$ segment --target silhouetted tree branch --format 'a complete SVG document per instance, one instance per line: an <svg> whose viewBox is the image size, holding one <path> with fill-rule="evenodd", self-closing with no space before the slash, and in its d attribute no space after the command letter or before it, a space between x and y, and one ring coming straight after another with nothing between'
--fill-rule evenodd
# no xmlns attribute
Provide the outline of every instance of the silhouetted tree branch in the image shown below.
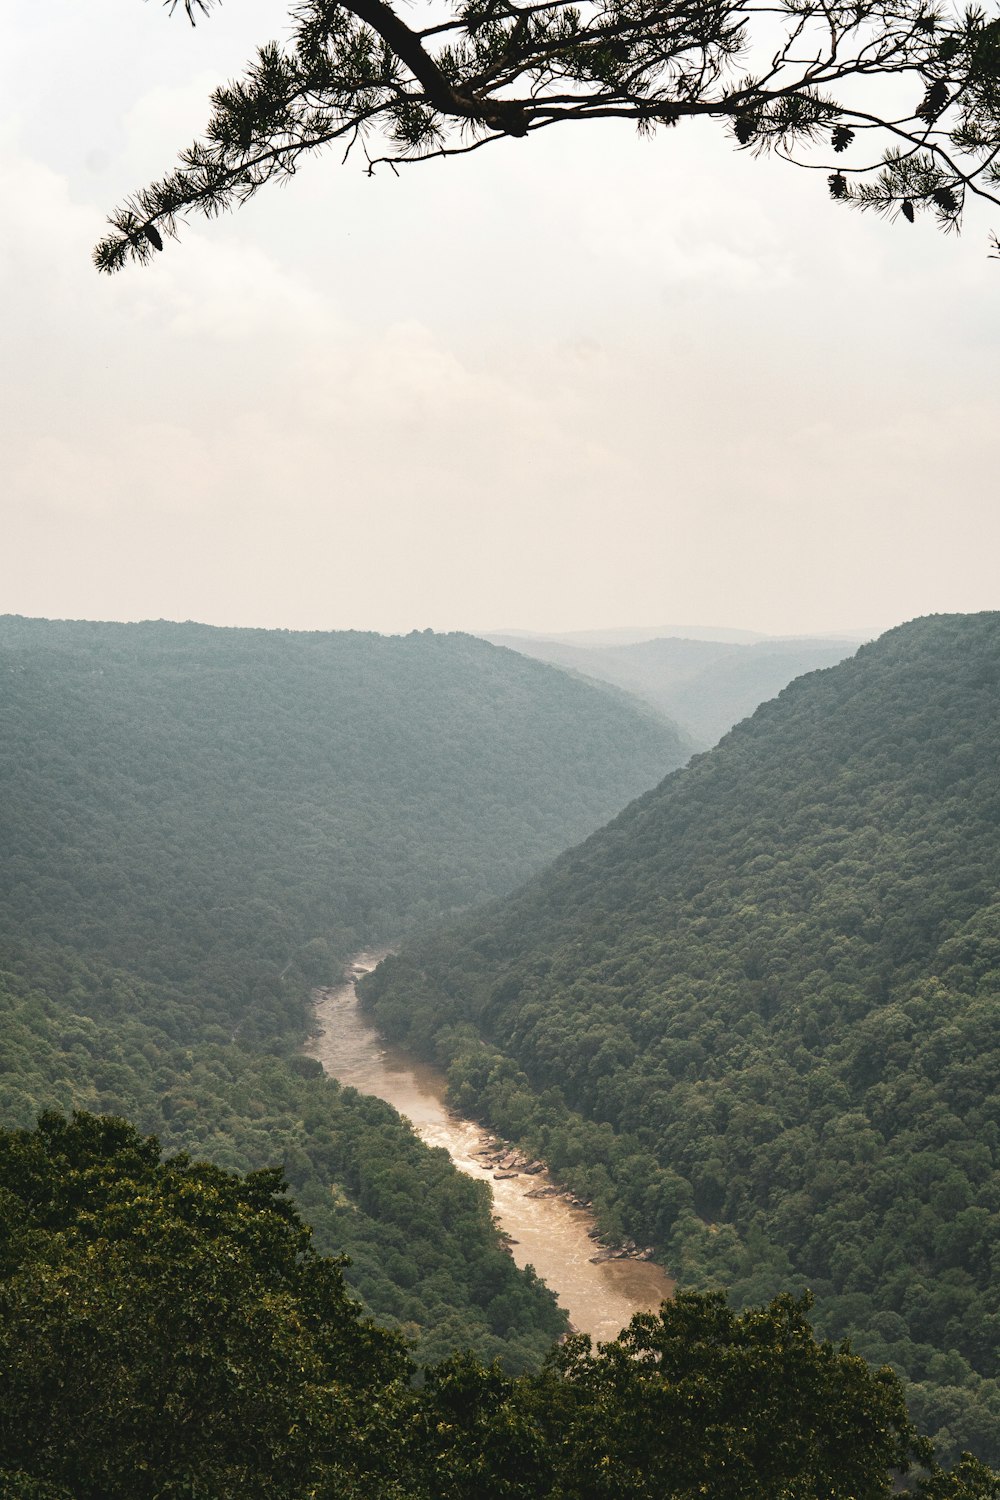
<svg viewBox="0 0 1000 1500"><path fill-rule="evenodd" d="M453 0L451 17L420 28L407 24L385 0L301 0L293 9L294 31L290 45L266 44L242 80L215 91L205 136L181 154L178 170L132 197L111 218L112 231L94 250L97 267L112 273L130 260L147 261L191 209L210 217L245 201L270 179L293 174L302 155L333 143L364 149L370 167L462 153L508 137L520 138L557 123L621 118L646 131L704 114L720 121L741 148L768 153L823 174L832 199L911 221L926 212L944 229L958 229L969 194L1000 202L1000 18L975 7L960 11L932 0L777 0L773 3L735 4L728 0L561 0L520 6L511 0ZM183 0L190 20L214 0Z"/></svg>

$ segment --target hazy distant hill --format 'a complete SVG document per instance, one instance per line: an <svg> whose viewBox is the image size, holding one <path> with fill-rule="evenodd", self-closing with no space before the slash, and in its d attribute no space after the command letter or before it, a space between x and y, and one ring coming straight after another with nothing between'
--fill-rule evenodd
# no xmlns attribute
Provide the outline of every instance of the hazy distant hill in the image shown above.
<svg viewBox="0 0 1000 1500"><path fill-rule="evenodd" d="M541 634L536 631L516 629L476 632L486 639L511 639L542 640L574 647L588 648L611 647L641 643L656 639L689 639L706 641L752 643L769 639L765 633L741 628L668 624L656 627L616 627L588 629Z"/></svg>
<svg viewBox="0 0 1000 1500"><path fill-rule="evenodd" d="M0 872L0 930L57 937L155 975L228 982L220 969L252 960L274 974L304 957L321 970L325 945L340 958L353 946L394 937L410 922L498 894L599 824L687 757L677 735L625 701L468 636L415 633L406 637L222 629L162 622L127 625L33 621L0 619L0 843L7 857Z"/></svg>
<svg viewBox="0 0 1000 1500"><path fill-rule="evenodd" d="M706 639L660 638L620 645L580 645L568 638L551 639L516 635L486 637L494 643L596 679L609 682L644 700L703 748L713 744L734 725L800 675L835 664L857 650L857 641L808 639L762 640L747 643Z"/></svg>
<svg viewBox="0 0 1000 1500"><path fill-rule="evenodd" d="M126 625L6 619L0 628L0 1125L28 1125L43 1107L123 1113L165 1142L238 1169L282 1163L323 1247L352 1255L351 1283L380 1315L406 1325L427 1358L468 1343L517 1367L538 1358L566 1323L546 1289L517 1272L496 1237L487 1192L422 1146L387 1106L329 1085L299 1053L309 985L331 981L350 948L397 936L407 925L499 893L611 814L685 757L683 746L651 715L609 692L467 636L288 633L157 623Z"/></svg>
<svg viewBox="0 0 1000 1500"><path fill-rule="evenodd" d="M781 1286L813 1288L820 1325L908 1374L917 1415L951 1448L965 1444L996 1460L1000 1446L1000 714L1000 614L924 618L890 632L835 668L799 679L729 735L507 900L389 961L368 983L377 1018L394 1036L434 1037L452 1059L455 1097L524 1139L603 1206L608 1221L658 1245L689 1285L721 1280L739 1300L759 1299Z"/></svg>

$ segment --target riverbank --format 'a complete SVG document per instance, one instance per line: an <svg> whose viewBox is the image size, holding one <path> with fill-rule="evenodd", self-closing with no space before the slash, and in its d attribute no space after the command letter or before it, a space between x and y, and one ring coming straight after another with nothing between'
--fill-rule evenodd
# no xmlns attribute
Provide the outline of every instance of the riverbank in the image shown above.
<svg viewBox="0 0 1000 1500"><path fill-rule="evenodd" d="M636 1312L654 1310L673 1294L674 1284L642 1247L604 1244L586 1204L551 1179L542 1162L534 1162L472 1121L457 1115L445 1104L446 1080L441 1072L386 1044L361 1011L354 986L356 978L370 970L381 955L360 953L353 961L346 984L316 993L316 1030L306 1049L340 1082L384 1099L404 1115L427 1144L445 1149L458 1169L482 1181L488 1175L496 1220L519 1267L531 1265L557 1294L574 1327L600 1340L614 1338ZM494 1160L512 1162L508 1168L493 1165Z"/></svg>
<svg viewBox="0 0 1000 1500"><path fill-rule="evenodd" d="M546 1179L526 1191L525 1197L532 1200L560 1198L574 1208L589 1211L592 1206L589 1200L580 1198L571 1191L555 1184L550 1178L547 1164L539 1159L531 1160L510 1143L487 1133L483 1137L484 1145L474 1153L480 1158L483 1171L492 1171L493 1181L509 1181L522 1175ZM616 1245L608 1241L595 1225L588 1230L588 1236L599 1248L598 1253L590 1258L593 1265L609 1261L632 1260L649 1263L655 1254L652 1247L641 1248L632 1240L625 1240Z"/></svg>

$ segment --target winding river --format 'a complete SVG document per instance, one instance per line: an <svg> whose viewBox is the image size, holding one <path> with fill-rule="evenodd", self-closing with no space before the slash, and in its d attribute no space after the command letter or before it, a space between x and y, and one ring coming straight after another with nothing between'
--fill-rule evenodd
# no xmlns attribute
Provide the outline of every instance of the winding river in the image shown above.
<svg viewBox="0 0 1000 1500"><path fill-rule="evenodd" d="M556 1294L575 1328L601 1341L614 1338L635 1312L655 1309L672 1294L674 1284L657 1264L630 1259L592 1262L600 1247L589 1234L595 1225L591 1215L560 1196L527 1196L554 1185L545 1172L494 1180L492 1167L479 1154L493 1140L478 1124L458 1117L444 1106L445 1078L439 1071L386 1044L361 1011L353 981L320 993L316 1005L316 1033L306 1048L330 1075L344 1084L386 1100L407 1118L427 1145L445 1147L459 1171L491 1182L496 1216L520 1267L530 1263ZM361 954L352 963L355 977L373 968L380 955Z"/></svg>

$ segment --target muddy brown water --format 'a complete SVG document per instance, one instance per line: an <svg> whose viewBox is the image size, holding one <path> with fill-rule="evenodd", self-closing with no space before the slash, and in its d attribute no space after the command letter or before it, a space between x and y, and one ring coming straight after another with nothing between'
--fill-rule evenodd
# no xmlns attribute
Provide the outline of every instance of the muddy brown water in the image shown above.
<svg viewBox="0 0 1000 1500"><path fill-rule="evenodd" d="M353 980L345 985L318 993L316 1005L316 1033L305 1050L319 1060L328 1074L347 1085L387 1101L412 1123L418 1135L430 1146L445 1147L458 1170L490 1183L498 1224L511 1237L513 1258L520 1267L530 1264L556 1294L575 1328L599 1340L613 1339L637 1311L654 1310L673 1293L674 1282L653 1262L626 1260L590 1263L599 1248L587 1232L595 1226L591 1214L557 1197L529 1198L528 1193L553 1184L548 1174L521 1175L497 1182L477 1154L491 1139L480 1126L449 1111L444 1104L446 1082L442 1073L387 1044L361 1011ZM352 966L355 976L374 967L378 955L359 955Z"/></svg>

